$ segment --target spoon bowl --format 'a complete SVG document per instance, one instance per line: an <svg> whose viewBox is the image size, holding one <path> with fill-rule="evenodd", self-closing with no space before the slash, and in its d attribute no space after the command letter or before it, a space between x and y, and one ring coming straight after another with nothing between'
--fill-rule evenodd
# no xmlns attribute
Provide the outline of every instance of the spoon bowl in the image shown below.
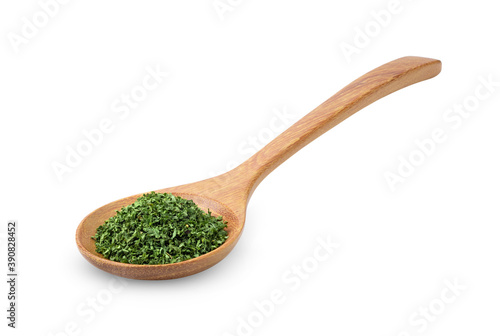
<svg viewBox="0 0 500 336"><path fill-rule="evenodd" d="M135 195L112 202L97 209L85 217L77 230L76 237L77 245L84 258L92 264L100 269L119 276L135 279L154 280L173 279L194 274L210 268L224 258L235 246L242 232L244 224L244 216L241 220L234 211L218 201L208 197L176 191L176 187L155 191L159 193L171 193L176 196L192 200L206 213L209 208L213 216L222 216L227 223L226 229L228 236L224 244L215 250L192 259L172 264L150 265L140 265L123 263L109 260L95 251L95 242L91 237L95 235L97 228L122 208L135 202L142 194Z"/></svg>
<svg viewBox="0 0 500 336"><path fill-rule="evenodd" d="M228 238L220 247L208 253L186 261L171 264L153 265L139 265L116 262L105 258L95 251L95 242L91 237L95 235L96 229L123 207L132 204L141 194L130 196L105 205L92 212L83 219L76 231L76 243L83 257L97 267L112 274L134 279L157 280L178 278L188 276L203 271L221 261L233 249L241 235L245 222L246 208L253 191L267 175L299 150L330 129L356 112L379 99L402 88L436 76L441 71L441 62L434 59L410 56L397 59L367 73L348 85L286 130L267 145L239 166L224 174L206 180L165 189L156 190L157 193L170 193L193 201L204 211L210 210L215 216L222 216L227 223Z"/></svg>

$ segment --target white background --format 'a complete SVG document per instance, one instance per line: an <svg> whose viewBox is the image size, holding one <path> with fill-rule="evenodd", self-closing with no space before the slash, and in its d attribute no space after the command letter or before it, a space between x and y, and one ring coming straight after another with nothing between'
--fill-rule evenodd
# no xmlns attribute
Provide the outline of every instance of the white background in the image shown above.
<svg viewBox="0 0 500 336"><path fill-rule="evenodd" d="M500 215L499 104L500 86L492 86L488 98L473 98L482 78L500 82L499 18L492 1L401 1L388 19L378 24L373 14L393 9L390 1L302 1L222 0L231 9L219 14L211 1L69 1L16 48L12 36L23 37L23 26L42 10L38 1L23 1L1 2L0 100L2 271L6 265L5 224L10 218L19 220L19 267L18 330L6 328L6 282L1 287L2 333L25 335L225 335L444 335L499 334L500 303L499 236ZM83 216L100 206L125 196L204 179L248 158L249 137L267 138L272 124L287 127L358 76L393 59L410 54L443 60L443 71L438 77L402 90L366 108L296 154L274 172L258 187L250 203L243 237L230 255L212 269L184 279L152 282L117 279L85 262L76 248L74 233ZM55 163L65 164L67 151L85 139L84 134L109 117L115 128L60 180L52 168ZM126 118L120 119L111 104L141 84L149 66L169 73ZM446 141L439 144L392 191L385 178L387 172L397 173L400 160L419 155L415 141L427 140L437 127L445 131ZM340 245L326 260L315 264L311 258L319 240L329 238ZM284 280L295 265L306 264L312 272L294 288ZM254 303L267 301L278 290L286 299L264 318ZM468 117L458 120L453 108L464 103L477 103ZM295 119L277 124L275 111L294 113ZM446 290L446 282L459 283L458 297ZM340 46L356 46L356 53L346 57ZM364 40L359 32L367 29L371 36ZM255 326L244 329L242 320ZM95 298L98 309L88 305Z"/></svg>

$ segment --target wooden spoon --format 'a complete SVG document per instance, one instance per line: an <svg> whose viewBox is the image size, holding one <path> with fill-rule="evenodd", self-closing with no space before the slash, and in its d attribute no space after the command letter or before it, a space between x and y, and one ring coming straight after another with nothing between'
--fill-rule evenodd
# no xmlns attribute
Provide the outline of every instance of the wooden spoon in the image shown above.
<svg viewBox="0 0 500 336"><path fill-rule="evenodd" d="M391 93L410 85L436 76L441 71L441 61L433 59L418 57L403 57L381 66L369 72L348 85L282 133L257 153L239 166L228 172L215 177L194 183L159 190L155 192L170 193L188 199L192 199L199 207L205 210L210 209L214 215L221 215L227 222L228 239L220 247L197 258L173 264L155 265L138 265L115 262L104 258L101 254L95 252L95 242L91 238L95 233L97 228L120 209L134 202L141 194L124 198L98 208L83 219L76 231L76 242L81 253L90 263L107 272L127 278L155 280L185 277L205 270L219 262L233 249L241 234L244 226L247 204L254 190L266 176L282 163L303 147L351 115L375 101Z"/></svg>

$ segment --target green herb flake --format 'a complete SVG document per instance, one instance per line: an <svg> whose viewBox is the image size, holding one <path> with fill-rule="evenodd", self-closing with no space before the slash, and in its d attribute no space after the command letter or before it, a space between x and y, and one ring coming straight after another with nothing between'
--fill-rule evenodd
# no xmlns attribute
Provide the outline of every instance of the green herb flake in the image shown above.
<svg viewBox="0 0 500 336"><path fill-rule="evenodd" d="M102 225L97 228L95 236L91 237L95 240L96 251L108 259L119 262L133 264L149 265L174 263L184 261L208 253L223 244L227 238L227 234L225 230L227 222L223 221L222 216L216 217L211 214L209 209L207 214L192 201L167 193L159 193L151 192L140 197L132 204L124 207Z"/></svg>

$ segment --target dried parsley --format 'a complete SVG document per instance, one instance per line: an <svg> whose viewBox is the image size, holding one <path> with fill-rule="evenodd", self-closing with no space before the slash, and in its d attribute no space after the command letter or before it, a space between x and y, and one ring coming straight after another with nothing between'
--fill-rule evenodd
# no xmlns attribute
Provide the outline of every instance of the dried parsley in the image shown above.
<svg viewBox="0 0 500 336"><path fill-rule="evenodd" d="M159 193L151 192L140 197L132 204L124 207L102 225L97 228L96 234L92 237L95 241L96 251L112 261L134 264L165 264L174 263L194 258L211 251L222 245L227 238L226 225L221 216L217 217L211 215L210 210L206 213L202 210L192 201L167 193Z"/></svg>

